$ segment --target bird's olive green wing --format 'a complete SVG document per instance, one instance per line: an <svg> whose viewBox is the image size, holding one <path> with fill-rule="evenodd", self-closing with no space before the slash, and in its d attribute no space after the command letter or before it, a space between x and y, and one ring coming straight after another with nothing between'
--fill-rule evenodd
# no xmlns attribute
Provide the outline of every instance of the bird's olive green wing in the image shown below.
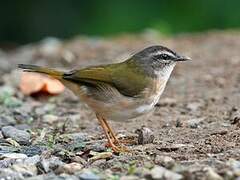
<svg viewBox="0 0 240 180"><path fill-rule="evenodd" d="M140 71L136 70L132 65L129 65L125 63L117 63L119 64L114 64L102 66L90 67L78 70L75 70L68 73L65 73L63 76L64 79L77 83L80 85L84 85L93 87L96 86L100 86L109 85L115 88L122 94L126 96L132 97L136 97L137 96L144 90L147 85L149 81L149 79L143 75Z"/></svg>

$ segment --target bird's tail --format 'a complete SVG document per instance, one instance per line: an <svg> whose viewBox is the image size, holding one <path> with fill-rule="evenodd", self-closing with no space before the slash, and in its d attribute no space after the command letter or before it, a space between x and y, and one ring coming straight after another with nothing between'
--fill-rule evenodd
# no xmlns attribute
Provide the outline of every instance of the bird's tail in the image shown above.
<svg viewBox="0 0 240 180"><path fill-rule="evenodd" d="M61 79L64 73L64 72L59 71L52 69L44 67L33 65L22 64L18 64L18 68L23 69L25 73L26 72L33 72L46 74L52 77L59 79Z"/></svg>

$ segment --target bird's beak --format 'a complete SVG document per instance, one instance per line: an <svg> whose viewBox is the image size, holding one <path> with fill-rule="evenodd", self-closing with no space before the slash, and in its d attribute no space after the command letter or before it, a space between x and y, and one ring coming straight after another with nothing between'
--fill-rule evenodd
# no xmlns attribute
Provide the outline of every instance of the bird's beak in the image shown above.
<svg viewBox="0 0 240 180"><path fill-rule="evenodd" d="M174 60L177 61L187 61L192 60L190 57L186 56L181 56L178 58Z"/></svg>

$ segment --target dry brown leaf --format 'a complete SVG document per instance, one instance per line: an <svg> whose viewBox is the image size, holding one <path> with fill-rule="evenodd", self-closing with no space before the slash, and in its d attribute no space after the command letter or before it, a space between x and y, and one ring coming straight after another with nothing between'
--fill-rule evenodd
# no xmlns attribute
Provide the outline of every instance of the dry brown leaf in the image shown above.
<svg viewBox="0 0 240 180"><path fill-rule="evenodd" d="M49 77L45 75L35 73L23 72L21 75L20 85L19 86L22 93L26 95L30 95L35 93L44 92L51 94L58 94L64 91L65 88L61 82L55 79Z"/></svg>

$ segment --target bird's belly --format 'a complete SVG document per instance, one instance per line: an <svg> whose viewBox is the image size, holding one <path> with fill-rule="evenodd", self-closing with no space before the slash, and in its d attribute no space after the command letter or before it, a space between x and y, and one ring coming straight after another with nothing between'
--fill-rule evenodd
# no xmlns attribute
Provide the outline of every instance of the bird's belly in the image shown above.
<svg viewBox="0 0 240 180"><path fill-rule="evenodd" d="M150 111L154 108L155 102L148 103L139 101L133 100L129 98L128 100L125 99L121 101L117 102L108 103L98 102L94 100L89 100L87 103L94 111L100 114L107 119L114 120L126 120L134 118L142 115L149 112Z"/></svg>

